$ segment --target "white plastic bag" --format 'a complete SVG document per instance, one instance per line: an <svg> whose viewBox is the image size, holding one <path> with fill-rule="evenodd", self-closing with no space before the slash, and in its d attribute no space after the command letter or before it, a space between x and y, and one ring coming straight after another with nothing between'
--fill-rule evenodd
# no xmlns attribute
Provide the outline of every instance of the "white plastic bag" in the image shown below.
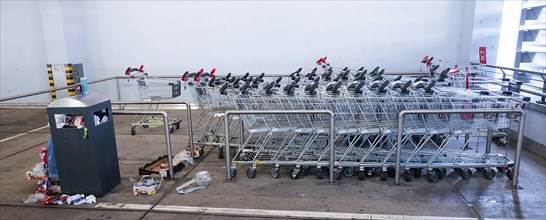
<svg viewBox="0 0 546 220"><path fill-rule="evenodd" d="M188 165L193 165L194 161L192 157L189 155L188 151L184 150L183 149L180 153L176 154L174 158L173 159L173 165L178 165L179 163L183 163L185 167L190 166Z"/></svg>
<svg viewBox="0 0 546 220"><path fill-rule="evenodd" d="M180 186L176 188L177 193L182 194L186 194L199 190L204 189L208 187L212 180L212 178L208 171L201 171L196 174L196 177ZM198 185L197 187L187 188L189 186L194 183Z"/></svg>

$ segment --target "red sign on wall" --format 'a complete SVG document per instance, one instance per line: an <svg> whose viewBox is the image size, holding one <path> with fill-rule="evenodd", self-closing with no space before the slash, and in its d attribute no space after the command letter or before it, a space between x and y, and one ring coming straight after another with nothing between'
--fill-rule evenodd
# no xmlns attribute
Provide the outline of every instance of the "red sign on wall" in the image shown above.
<svg viewBox="0 0 546 220"><path fill-rule="evenodd" d="M485 64L487 63L486 56L486 47L479 47L479 56L480 62L481 64Z"/></svg>

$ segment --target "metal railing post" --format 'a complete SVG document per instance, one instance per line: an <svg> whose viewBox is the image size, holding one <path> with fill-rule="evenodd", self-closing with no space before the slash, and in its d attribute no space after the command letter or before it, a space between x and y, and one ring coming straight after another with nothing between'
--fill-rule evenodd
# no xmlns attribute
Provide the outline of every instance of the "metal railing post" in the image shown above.
<svg viewBox="0 0 546 220"><path fill-rule="evenodd" d="M186 111L188 119L188 127L189 143L191 153L192 151L192 156L194 159L194 154L193 135L193 125L192 121L191 104L187 101L135 101L124 101L122 102L112 102L113 106L114 104L118 105L139 104L182 104L186 105Z"/></svg>
<svg viewBox="0 0 546 220"><path fill-rule="evenodd" d="M168 118L168 114L164 111L140 111L142 110L135 111L131 111L126 110L122 111L112 111L112 115L162 115L163 117L165 133L166 146L168 159L169 174L172 180L173 178L174 180L174 168L172 160L172 149L170 137L169 125Z"/></svg>
<svg viewBox="0 0 546 220"><path fill-rule="evenodd" d="M487 136L485 152L486 154L490 154L491 150L492 140L492 130L493 129L489 128L487 130Z"/></svg>

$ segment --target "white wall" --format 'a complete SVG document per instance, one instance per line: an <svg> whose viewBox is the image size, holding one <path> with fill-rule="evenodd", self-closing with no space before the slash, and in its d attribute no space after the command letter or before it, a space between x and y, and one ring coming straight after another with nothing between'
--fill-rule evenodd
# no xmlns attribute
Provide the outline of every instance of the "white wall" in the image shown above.
<svg viewBox="0 0 546 220"><path fill-rule="evenodd" d="M381 2L377 1L351 2L245 2L109 2L89 2L80 2L87 52L87 64L93 76L102 77L123 72L127 65L145 64L150 72L179 74L186 69L198 69L202 67L215 67L221 72L289 72L301 67L311 68L318 57L329 56L332 62L342 65L358 66L363 65L370 67L380 65L391 71L418 71L420 58L427 54L457 62L460 44L462 13L464 2L450 1Z"/></svg>
<svg viewBox="0 0 546 220"><path fill-rule="evenodd" d="M465 36L472 33L472 19L463 19L473 5L462 1L349 1L345 2L285 1L214 1L192 2L166 1L162 2L134 1L83 1L69 4L61 2L68 62L74 62L69 55L74 51L83 52L72 56L83 61L87 76L91 80L122 74L127 67L145 64L147 71L153 74L180 74L185 70L197 70L202 67L209 69L215 66L220 74L231 72L239 74L246 72L287 73L301 67L307 70L312 68L317 57L328 56L332 65L373 68L378 65L392 72L413 72L419 70L419 61L425 54L444 60L449 60L451 64L469 61L464 57L469 57L470 38ZM101 86L95 86L94 90L113 94L115 86L108 84ZM67 19L80 19L80 27ZM65 10L78 11L78 16L71 15ZM77 36L66 34L74 32L82 34ZM1 47L4 54L4 40Z"/></svg>
<svg viewBox="0 0 546 220"><path fill-rule="evenodd" d="M0 54L0 97L7 97L49 88L46 65L46 56L39 3L35 1L31 2L0 1L0 43L1 47ZM27 102L49 102L49 95L41 95L23 99L15 100L15 102Z"/></svg>
<svg viewBox="0 0 546 220"><path fill-rule="evenodd" d="M479 62L479 47L484 46L487 50L487 62L494 65L496 64L498 51L501 24L504 5L504 1L476 1L476 7L474 19L472 41L472 45L470 53L470 61L475 62Z"/></svg>

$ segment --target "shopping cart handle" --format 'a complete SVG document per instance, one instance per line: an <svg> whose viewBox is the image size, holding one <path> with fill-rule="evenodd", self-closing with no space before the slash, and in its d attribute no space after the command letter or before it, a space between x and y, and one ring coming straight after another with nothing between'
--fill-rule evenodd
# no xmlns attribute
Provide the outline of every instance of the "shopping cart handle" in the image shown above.
<svg viewBox="0 0 546 220"><path fill-rule="evenodd" d="M209 88L210 87L214 87L214 83L216 78L215 77L211 77L210 81L208 83Z"/></svg>
<svg viewBox="0 0 546 220"><path fill-rule="evenodd" d="M250 86L250 81L247 81L240 89L240 90L243 94L247 94L248 93L247 90Z"/></svg>
<svg viewBox="0 0 546 220"><path fill-rule="evenodd" d="M277 85L278 83L279 85L280 81L282 81L282 77L278 77L275 81Z"/></svg>
<svg viewBox="0 0 546 220"><path fill-rule="evenodd" d="M423 78L423 76L419 76L413 81L416 82L421 81Z"/></svg>
<svg viewBox="0 0 546 220"><path fill-rule="evenodd" d="M364 67L363 66L361 67L356 71L359 72L360 72L364 70Z"/></svg>
<svg viewBox="0 0 546 220"><path fill-rule="evenodd" d="M383 83L378 89L379 92L384 93L386 92L385 88L388 86L389 82L388 80L385 80Z"/></svg>
<svg viewBox="0 0 546 220"><path fill-rule="evenodd" d="M347 85L347 90L348 90L350 91L355 89L355 88L359 83L358 81L354 81L350 83Z"/></svg>
<svg viewBox="0 0 546 220"><path fill-rule="evenodd" d="M401 75L397 76L394 80L394 81L398 81L401 80L402 76Z"/></svg>
<svg viewBox="0 0 546 220"><path fill-rule="evenodd" d="M299 74L302 70L301 66L297 71L294 72L299 75Z"/></svg>
<svg viewBox="0 0 546 220"><path fill-rule="evenodd" d="M236 77L232 84L233 84L234 87L238 87L239 81L240 83L241 78L237 77Z"/></svg>
<svg viewBox="0 0 546 220"><path fill-rule="evenodd" d="M264 89L265 93L269 95L273 94L272 88L275 86L275 82L270 82L269 84L264 87Z"/></svg>
<svg viewBox="0 0 546 220"><path fill-rule="evenodd" d="M226 81L230 79L231 75L231 72L230 72L224 77L224 81L225 79Z"/></svg>
<svg viewBox="0 0 546 220"><path fill-rule="evenodd" d="M336 94L339 93L339 88L341 87L342 83L340 80L339 83L338 81L332 89L332 92Z"/></svg>
<svg viewBox="0 0 546 220"><path fill-rule="evenodd" d="M384 74L385 70L386 69L382 69L381 71L378 72L380 73L376 74L380 76Z"/></svg>
<svg viewBox="0 0 546 220"><path fill-rule="evenodd" d="M143 71L144 65L141 65L138 70L139 72L143 72L144 70Z"/></svg>
<svg viewBox="0 0 546 220"><path fill-rule="evenodd" d="M441 73L439 77L439 79L443 79L447 78L448 74L450 70L450 68L448 68L443 71Z"/></svg>
<svg viewBox="0 0 546 220"><path fill-rule="evenodd" d="M225 95L227 94L226 89L228 88L229 84L227 83L225 84L221 87L219 91L220 91L220 94Z"/></svg>
<svg viewBox="0 0 546 220"><path fill-rule="evenodd" d="M260 82L263 82L264 81L263 78L265 75L265 73L261 73L258 78Z"/></svg>
<svg viewBox="0 0 546 220"><path fill-rule="evenodd" d="M331 82L333 83L329 83L326 87L326 91L332 91L333 87L334 87L335 83Z"/></svg>
<svg viewBox="0 0 546 220"><path fill-rule="evenodd" d="M324 61L323 62L323 58L320 58L316 61L317 65L321 65Z"/></svg>
<svg viewBox="0 0 546 220"><path fill-rule="evenodd" d="M376 74L380 67L378 66L374 68L372 72L372 73Z"/></svg>
<svg viewBox="0 0 546 220"><path fill-rule="evenodd" d="M365 80L365 77L367 73L367 70L364 70L360 75L359 80Z"/></svg>
<svg viewBox="0 0 546 220"><path fill-rule="evenodd" d="M198 74L202 74L204 70L202 67L198 72Z"/></svg>
<svg viewBox="0 0 546 220"><path fill-rule="evenodd" d="M243 78L244 82L249 75L249 72L246 72L243 77L242 80Z"/></svg>
<svg viewBox="0 0 546 220"><path fill-rule="evenodd" d="M128 67L125 72L125 75L130 76L131 72L131 67Z"/></svg>
<svg viewBox="0 0 546 220"><path fill-rule="evenodd" d="M421 62L422 63L427 63L428 59L428 56L424 56L424 57Z"/></svg>
<svg viewBox="0 0 546 220"><path fill-rule="evenodd" d="M431 93L433 92L432 88L435 86L436 82L437 81L434 81L430 82L427 86L426 88L425 86L425 92L427 93Z"/></svg>
<svg viewBox="0 0 546 220"><path fill-rule="evenodd" d="M360 94L362 94L362 89L366 83L366 82L363 81L359 83L355 88L355 93Z"/></svg>
<svg viewBox="0 0 546 220"><path fill-rule="evenodd" d="M284 89L287 95L293 95L294 91L294 87L295 88L293 83L288 85L284 88Z"/></svg>
<svg viewBox="0 0 546 220"><path fill-rule="evenodd" d="M188 71L184 72L184 74L182 76L182 81L187 82L187 76L189 72L190 71Z"/></svg>
<svg viewBox="0 0 546 220"><path fill-rule="evenodd" d="M400 88L402 93L406 93L408 92L408 88L411 86L412 82L410 79L409 81L408 81Z"/></svg>
<svg viewBox="0 0 546 220"><path fill-rule="evenodd" d="M214 67L210 72L210 76L213 77L215 77L215 75L214 75L216 70Z"/></svg>

